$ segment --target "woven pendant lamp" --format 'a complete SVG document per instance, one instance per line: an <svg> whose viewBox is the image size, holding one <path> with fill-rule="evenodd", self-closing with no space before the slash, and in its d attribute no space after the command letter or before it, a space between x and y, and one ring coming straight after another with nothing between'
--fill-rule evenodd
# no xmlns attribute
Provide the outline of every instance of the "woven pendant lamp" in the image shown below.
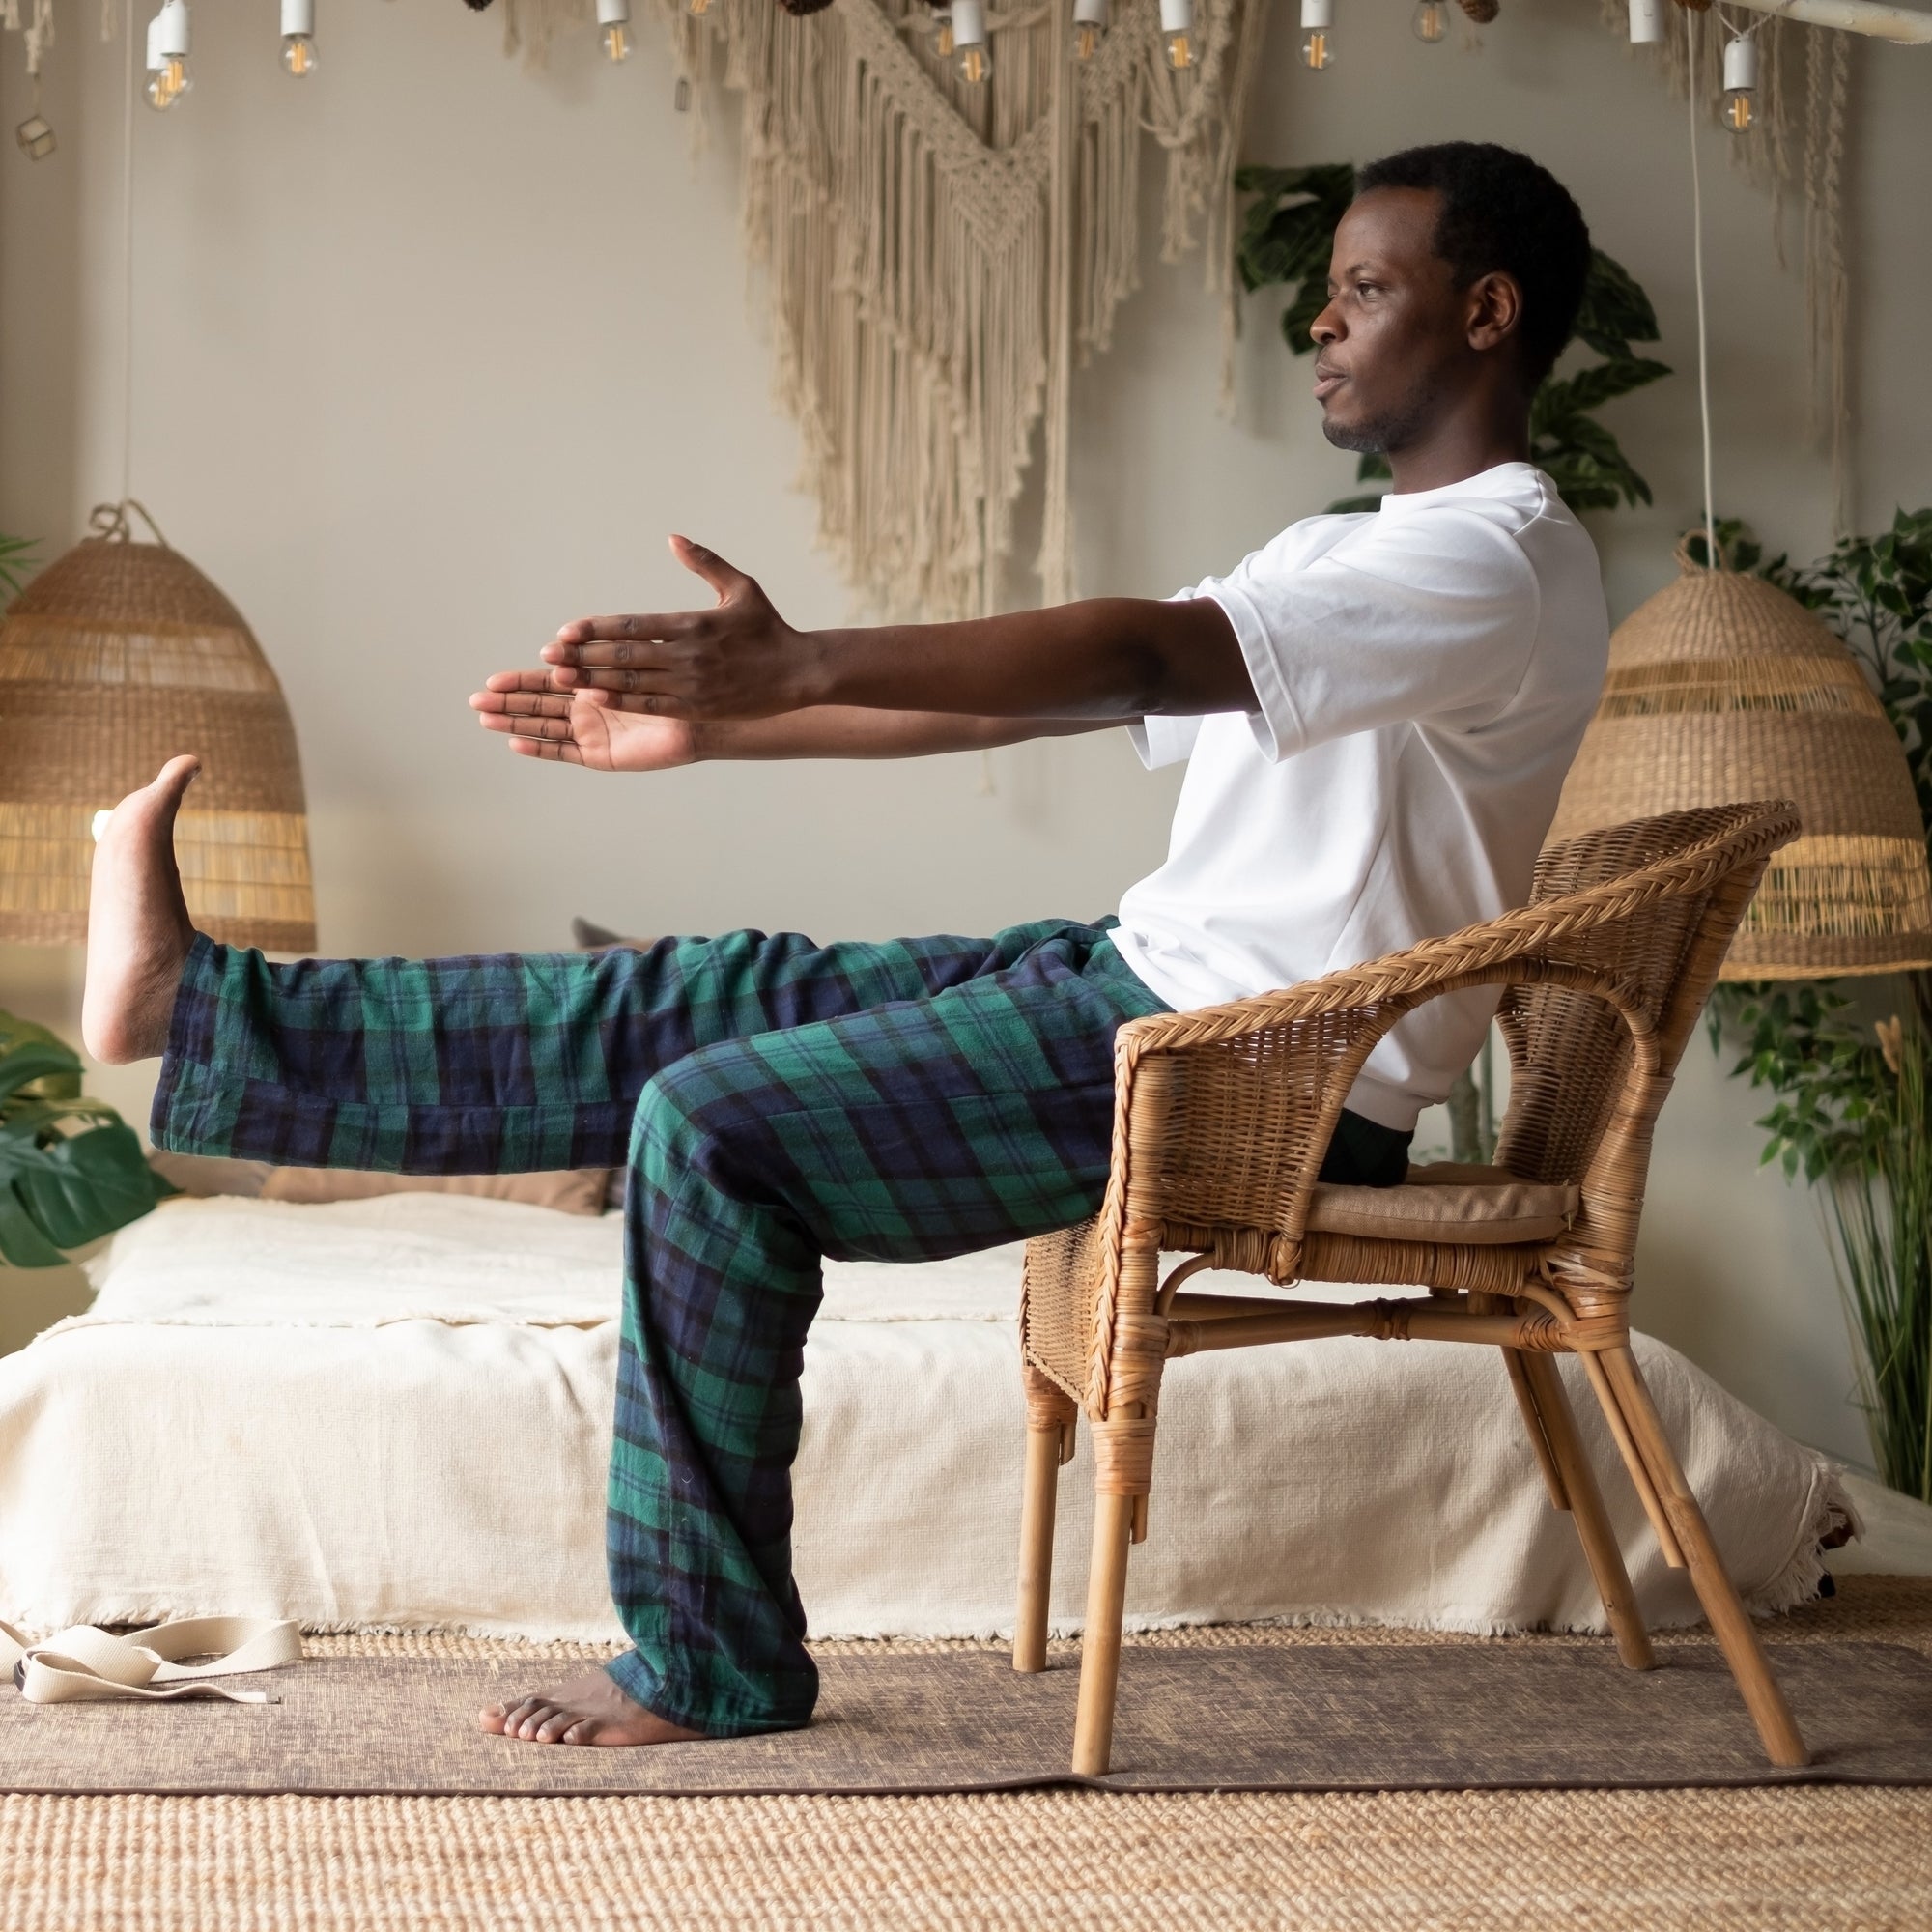
<svg viewBox="0 0 1932 1932"><path fill-rule="evenodd" d="M1549 841L1663 811L1754 799L1789 798L1800 806L1804 833L1775 856L1720 971L1724 980L1759 980L1893 971L1932 966L1932 895L1924 825L1901 745L1849 648L1798 602L1761 578L1694 565L1680 547L1681 576L1631 614L1612 636L1605 691L1564 788Z"/></svg>
<svg viewBox="0 0 1932 1932"><path fill-rule="evenodd" d="M314 951L315 929L303 791L293 725L279 683L242 616L211 581L169 545L137 503L97 508L89 536L38 575L0 616L0 940L55 945L85 940L94 815L154 778L169 755L195 753L204 763L178 824L176 841L187 904L197 927L217 941L292 953ZM156 542L133 541L128 511L146 519Z"/></svg>

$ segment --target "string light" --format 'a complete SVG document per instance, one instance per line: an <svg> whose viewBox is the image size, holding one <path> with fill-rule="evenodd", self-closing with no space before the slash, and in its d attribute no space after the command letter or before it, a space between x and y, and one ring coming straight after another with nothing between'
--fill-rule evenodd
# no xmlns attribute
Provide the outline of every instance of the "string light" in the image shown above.
<svg viewBox="0 0 1932 1932"><path fill-rule="evenodd" d="M170 109L192 85L186 63L191 39L185 0L166 0L147 29L147 66L150 77L144 93L151 106L159 111Z"/></svg>
<svg viewBox="0 0 1932 1932"><path fill-rule="evenodd" d="M1195 67L1196 58L1191 40L1192 13L1191 0L1160 0L1159 14L1168 66L1176 71L1183 71Z"/></svg>
<svg viewBox="0 0 1932 1932"><path fill-rule="evenodd" d="M693 16L699 16L708 13L712 0L688 0L688 12Z"/></svg>
<svg viewBox="0 0 1932 1932"><path fill-rule="evenodd" d="M1443 41L1447 31L1447 12L1442 0L1418 0L1412 18L1412 30L1417 40L1433 44Z"/></svg>
<svg viewBox="0 0 1932 1932"><path fill-rule="evenodd" d="M1333 65L1335 59L1331 38L1333 19L1333 0L1301 0L1300 22L1305 34L1300 53L1301 62L1312 71L1320 71Z"/></svg>
<svg viewBox="0 0 1932 1932"><path fill-rule="evenodd" d="M629 59L632 49L629 32L630 13L629 0L597 0L596 18L601 31L603 48L610 62L617 64Z"/></svg>
<svg viewBox="0 0 1932 1932"><path fill-rule="evenodd" d="M317 63L314 42L315 22L315 0L281 0L282 63L289 75L301 78L312 72Z"/></svg>
<svg viewBox="0 0 1932 1932"><path fill-rule="evenodd" d="M952 20L954 68L960 78L972 86L983 83L990 73L991 64L984 19L983 0L952 0Z"/></svg>
<svg viewBox="0 0 1932 1932"><path fill-rule="evenodd" d="M1074 0L1074 46L1076 58L1084 62L1094 58L1107 30L1108 20L1108 0Z"/></svg>
<svg viewBox="0 0 1932 1932"><path fill-rule="evenodd" d="M1662 0L1628 0L1629 39L1632 44L1647 44L1659 43L1662 39Z"/></svg>
<svg viewBox="0 0 1932 1932"><path fill-rule="evenodd" d="M1747 132L1754 124L1754 103L1758 78L1758 52L1754 38L1748 33L1736 35L1727 42L1723 52L1722 74L1723 85L1722 115L1724 126L1734 133Z"/></svg>
<svg viewBox="0 0 1932 1932"><path fill-rule="evenodd" d="M951 60L954 51L955 43L952 8L948 5L935 7L932 12L933 48L935 55L942 60Z"/></svg>

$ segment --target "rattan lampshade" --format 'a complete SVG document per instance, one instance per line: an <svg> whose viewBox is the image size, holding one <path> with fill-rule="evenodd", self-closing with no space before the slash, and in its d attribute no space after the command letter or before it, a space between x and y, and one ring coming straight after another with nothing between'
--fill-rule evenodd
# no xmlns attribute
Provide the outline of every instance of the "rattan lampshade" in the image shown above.
<svg viewBox="0 0 1932 1932"><path fill-rule="evenodd" d="M204 763L178 825L177 846L188 906L198 927L218 941L293 953L314 950L315 929L303 791L292 721L276 677L240 612L207 577L167 544L131 541L124 508L95 512L97 530L38 575L0 616L0 940L55 945L85 940L94 815L153 778L170 755L196 753Z"/></svg>
<svg viewBox="0 0 1932 1932"><path fill-rule="evenodd" d="M1612 637L1605 688L1562 794L1550 840L1665 811L1771 797L1797 801L1803 836L1775 855L1719 975L1728 980L1807 979L1932 965L1932 876L1928 876L1924 825L1900 743L1847 646L1792 598L1758 577L1695 567L1680 554L1682 575L1621 624Z"/></svg>

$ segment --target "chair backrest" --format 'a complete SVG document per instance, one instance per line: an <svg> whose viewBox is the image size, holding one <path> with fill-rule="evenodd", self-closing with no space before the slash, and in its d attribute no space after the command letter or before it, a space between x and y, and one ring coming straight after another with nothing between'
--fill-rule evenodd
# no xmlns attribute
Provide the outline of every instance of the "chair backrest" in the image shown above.
<svg viewBox="0 0 1932 1932"><path fill-rule="evenodd" d="M1772 850L1796 831L1794 808L1776 801L1681 811L1588 833L1547 849L1538 863L1531 909L1616 883L1632 888L1631 910L1551 938L1536 948L1541 957L1613 979L1657 1032L1661 1074L1671 1075ZM1634 1047L1627 1021L1601 997L1559 983L1512 986L1497 1015L1513 1057L1511 1098L1498 1139L1497 1165L1538 1181L1579 1181L1596 1152L1623 1090ZM1661 875L1670 880L1661 892L1642 889Z"/></svg>

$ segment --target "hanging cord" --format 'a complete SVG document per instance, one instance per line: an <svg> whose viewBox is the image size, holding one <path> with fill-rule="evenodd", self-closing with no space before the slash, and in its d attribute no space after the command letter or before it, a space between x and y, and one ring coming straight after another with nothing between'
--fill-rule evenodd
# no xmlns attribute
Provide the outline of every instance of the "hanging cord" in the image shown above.
<svg viewBox="0 0 1932 1932"><path fill-rule="evenodd" d="M89 526L95 537L123 542L136 541L128 512L135 512L146 523L156 542L163 549L172 549L146 505L128 497L116 503L96 504L90 515Z"/></svg>
<svg viewBox="0 0 1932 1932"><path fill-rule="evenodd" d="M133 277L133 179L132 147L134 135L134 0L125 0L124 20L123 237L124 308L123 401L121 499L131 500L131 465L134 309Z"/></svg>
<svg viewBox="0 0 1932 1932"><path fill-rule="evenodd" d="M1706 301L1703 264L1703 227L1700 167L1697 142L1699 98L1697 78L1697 50L1701 25L1696 15L1687 13L1688 63L1688 93L1692 191L1694 278L1697 321L1699 404L1701 424L1703 495L1708 568L1715 571L1720 567L1715 534L1712 442Z"/></svg>

